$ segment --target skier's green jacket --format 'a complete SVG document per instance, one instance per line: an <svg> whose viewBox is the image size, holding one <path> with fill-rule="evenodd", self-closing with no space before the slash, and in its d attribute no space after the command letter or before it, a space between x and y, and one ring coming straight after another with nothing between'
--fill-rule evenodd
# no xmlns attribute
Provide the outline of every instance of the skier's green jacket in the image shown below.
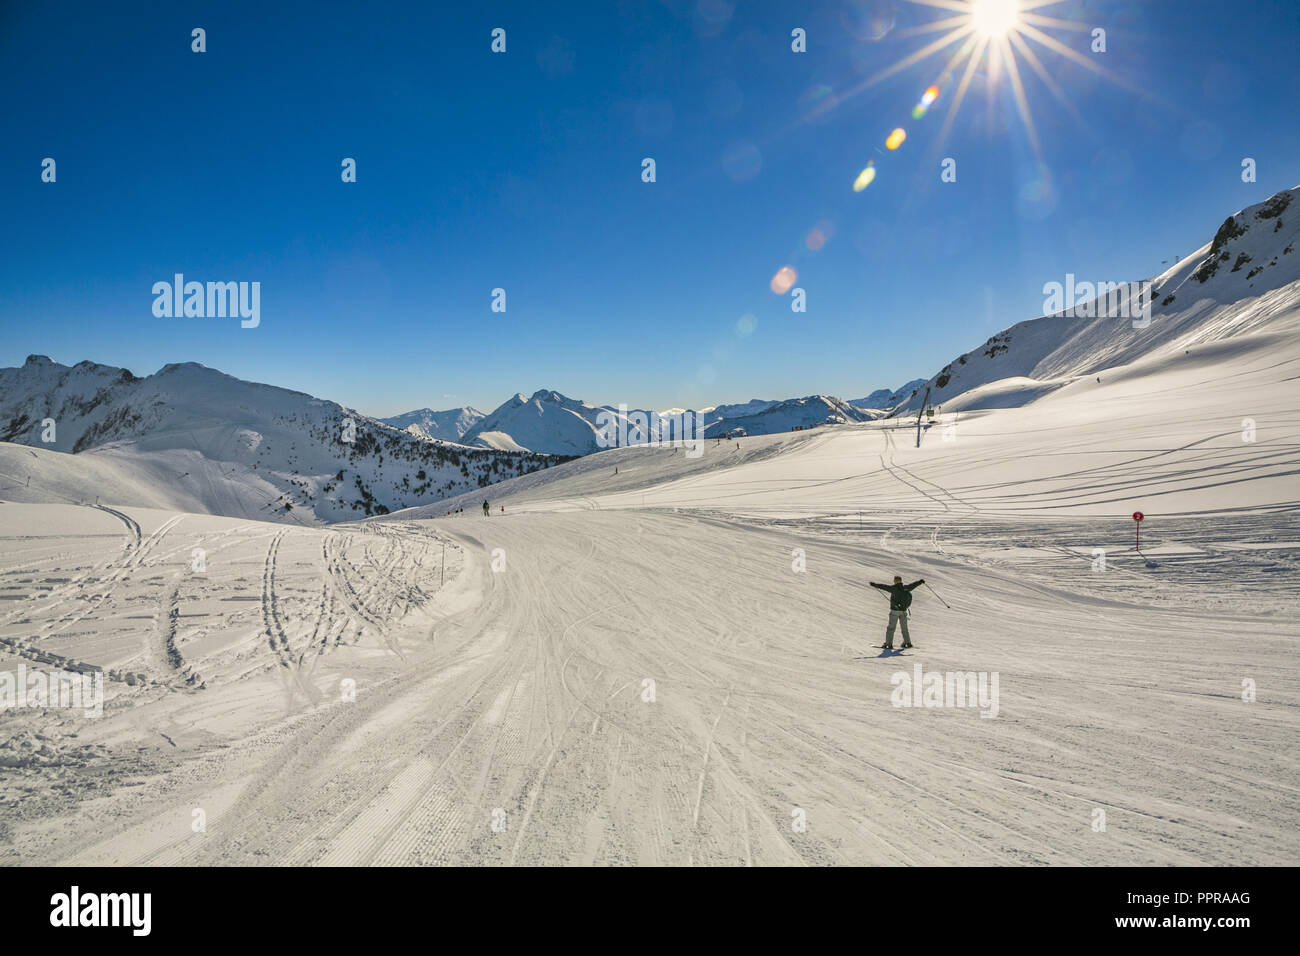
<svg viewBox="0 0 1300 956"><path fill-rule="evenodd" d="M890 595L890 607L892 611L902 611L907 610L912 601L911 591L925 582L923 578L913 583L905 585L901 583L891 585L869 582L871 586L886 592Z"/></svg>

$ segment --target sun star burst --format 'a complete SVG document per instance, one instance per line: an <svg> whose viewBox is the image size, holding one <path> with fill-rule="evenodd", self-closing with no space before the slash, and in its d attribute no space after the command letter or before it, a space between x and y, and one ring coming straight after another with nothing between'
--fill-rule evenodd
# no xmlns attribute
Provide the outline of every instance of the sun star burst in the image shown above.
<svg viewBox="0 0 1300 956"><path fill-rule="evenodd" d="M990 39L1005 36L1019 25L1020 6L1018 0L972 0L970 12L971 24L977 34Z"/></svg>
<svg viewBox="0 0 1300 956"><path fill-rule="evenodd" d="M1027 65L1069 114L1082 119L1061 86L1041 60L1032 43L1132 91L1132 85L1051 34L1058 31L1089 32L1091 27L1081 22L1044 15L1040 10L1063 4L1067 0L905 0L910 3L942 10L947 14L924 24L898 31L897 38L939 33L938 37L862 82L856 89L846 92L845 98L941 53L949 53L933 96L928 92L912 114L919 119L938 96L938 87L949 106L937 141L943 143L981 66L985 69L990 95L1005 74L1031 146L1041 161L1042 151L1020 68ZM955 81L955 91L948 90Z"/></svg>

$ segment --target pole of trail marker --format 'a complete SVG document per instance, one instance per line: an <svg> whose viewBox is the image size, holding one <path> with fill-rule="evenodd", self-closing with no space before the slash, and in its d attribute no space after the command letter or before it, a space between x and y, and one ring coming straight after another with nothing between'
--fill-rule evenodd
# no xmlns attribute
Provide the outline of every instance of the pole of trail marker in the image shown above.
<svg viewBox="0 0 1300 956"><path fill-rule="evenodd" d="M928 405L930 394L930 388L928 387L918 412L916 428L917 426L916 448L921 448L922 419L925 409Z"/></svg>
<svg viewBox="0 0 1300 956"><path fill-rule="evenodd" d="M1132 517L1135 522L1135 551L1140 552L1140 524L1144 519L1144 514L1139 511L1133 513Z"/></svg>

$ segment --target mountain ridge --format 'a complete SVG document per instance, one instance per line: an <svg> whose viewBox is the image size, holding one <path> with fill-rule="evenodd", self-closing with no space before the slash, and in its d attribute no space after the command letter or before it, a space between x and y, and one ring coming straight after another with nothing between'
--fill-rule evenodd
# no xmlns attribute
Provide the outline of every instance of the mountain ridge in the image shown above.
<svg viewBox="0 0 1300 956"><path fill-rule="evenodd" d="M1016 323L945 365L889 413L897 415L919 410L929 389L931 405L952 410L997 407L1033 401L1076 380L1142 358L1174 353L1194 345L1261 331L1274 318L1295 309L1300 293L1300 253L1294 248L1300 232L1299 186L1276 193L1229 216L1210 240L1159 275L1149 278L1151 297L1149 319L1097 314L1115 311L1113 302L1099 295L1072 302L1064 309Z"/></svg>
<svg viewBox="0 0 1300 956"><path fill-rule="evenodd" d="M169 363L150 376L139 377L127 370L85 361L67 367L43 355L30 355L21 367L0 369L0 440L62 453L151 462L159 475L190 482L183 494L203 503L207 487L211 513L230 513L233 492L223 490L232 480L256 487L257 500L274 502L266 516L284 518L296 510L320 521L376 515L485 486L497 480L550 466L554 456L499 451L420 437L331 401L268 384L248 382L194 362Z"/></svg>

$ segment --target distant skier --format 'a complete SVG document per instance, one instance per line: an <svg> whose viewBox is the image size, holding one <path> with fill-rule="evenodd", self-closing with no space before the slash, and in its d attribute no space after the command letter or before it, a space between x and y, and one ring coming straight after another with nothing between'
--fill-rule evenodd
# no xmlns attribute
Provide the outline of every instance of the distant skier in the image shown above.
<svg viewBox="0 0 1300 956"><path fill-rule="evenodd" d="M901 625L903 642L901 646L905 649L913 646L910 640L907 621L908 610L912 601L911 591L925 582L922 578L911 584L905 585L901 576L895 575L892 586L869 581L871 586L890 594L890 616L883 649L893 650L893 638L896 626Z"/></svg>
<svg viewBox="0 0 1300 956"><path fill-rule="evenodd" d="M485 517L490 516L490 509L489 504L487 500L485 500L482 505L483 511Z"/></svg>

